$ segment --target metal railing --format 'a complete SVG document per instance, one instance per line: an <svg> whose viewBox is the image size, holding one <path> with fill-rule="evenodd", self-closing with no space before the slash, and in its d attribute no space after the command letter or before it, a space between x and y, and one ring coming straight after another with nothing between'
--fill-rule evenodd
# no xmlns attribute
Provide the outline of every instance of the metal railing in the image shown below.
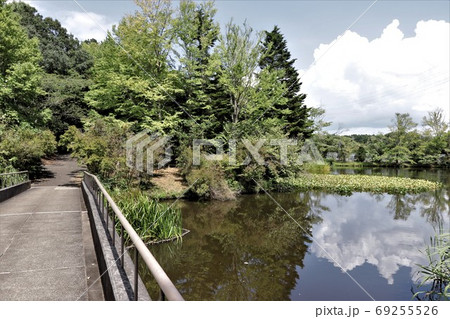
<svg viewBox="0 0 450 319"><path fill-rule="evenodd" d="M18 184L29 181L29 176L28 171L19 171L21 172L16 172L4 173L0 174L0 189L2 189L17 185Z"/></svg>
<svg viewBox="0 0 450 319"><path fill-rule="evenodd" d="M183 301L184 299L142 240L124 216L119 208L112 199L96 176L84 171L84 181L89 190L94 196L97 207L103 218L106 219L106 227L112 239L113 244L119 254L122 267L123 269L125 250L125 230L134 247L134 295L134 299L138 301L138 277L139 255L142 259L159 286L162 300L179 301ZM115 246L116 238L116 231L114 227L117 219L120 225L120 234L119 232L121 246L119 251ZM108 223L109 217L112 217L112 235L110 231Z"/></svg>

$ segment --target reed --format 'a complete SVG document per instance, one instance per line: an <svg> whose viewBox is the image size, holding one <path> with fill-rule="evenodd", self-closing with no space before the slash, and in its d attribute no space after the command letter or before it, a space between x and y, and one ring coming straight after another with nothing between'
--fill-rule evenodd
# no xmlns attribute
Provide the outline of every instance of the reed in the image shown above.
<svg viewBox="0 0 450 319"><path fill-rule="evenodd" d="M428 286L431 282L431 286L429 290L419 291L414 294L414 297L420 300L450 300L450 233L445 233L440 226L438 233L435 236L430 238L430 245L426 248L424 253L427 257L428 261L428 265L419 265L419 274L421 278L421 282L418 286L419 289L423 287Z"/></svg>
<svg viewBox="0 0 450 319"><path fill-rule="evenodd" d="M149 198L146 194L139 190L134 189L122 190L116 189L110 193L126 218L145 243L150 243L168 239L180 239L183 233L182 224L182 217L180 209L163 204Z"/></svg>

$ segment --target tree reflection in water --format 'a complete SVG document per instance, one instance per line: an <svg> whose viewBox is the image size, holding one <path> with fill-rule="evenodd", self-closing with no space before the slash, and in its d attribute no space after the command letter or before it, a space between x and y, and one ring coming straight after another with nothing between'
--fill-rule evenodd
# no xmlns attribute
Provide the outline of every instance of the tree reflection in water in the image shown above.
<svg viewBox="0 0 450 319"><path fill-rule="evenodd" d="M301 193L273 194L275 198L301 226L295 224L274 201L265 195L243 195L235 201L198 203L185 201L179 203L182 210L184 227L192 231L182 241L150 247L152 252L185 298L189 300L289 300L295 286L302 283L298 269L304 267L305 254L311 247L313 229L328 228L324 234L340 231L345 232L346 240L357 243L364 239L360 233L365 230L359 226L358 217L350 210L357 206L355 201L362 196L346 197L314 191ZM413 213L415 221L407 224L420 227L417 211L432 225L449 217L449 187L432 193L402 196L382 195L371 195L366 193L363 197L370 200L379 215L375 218L366 221L367 231L374 231L372 238L377 238L377 233L397 229L386 227L386 222L406 223ZM401 170L371 169L370 173L432 179L437 179L450 185L450 175L446 174L440 175ZM333 251L329 248L330 255L345 253L346 259L343 264L356 258L364 263L368 258L375 262L376 256L367 257L359 251ZM405 246L401 253L394 242L391 251L378 246L377 251L384 251L393 256L411 251L410 264L418 253ZM141 274L149 289L153 298L158 298L158 289L152 278L141 269ZM326 242L343 236L325 236L317 238L324 247L334 247L344 249L345 243L330 243ZM397 271L394 266L393 270L385 269L382 276L392 279L392 271ZM363 212L362 216L376 211L371 208ZM373 223L385 224L380 229ZM354 221L356 226L351 226L350 221ZM339 231L339 222L343 227ZM385 246L386 242L378 241Z"/></svg>

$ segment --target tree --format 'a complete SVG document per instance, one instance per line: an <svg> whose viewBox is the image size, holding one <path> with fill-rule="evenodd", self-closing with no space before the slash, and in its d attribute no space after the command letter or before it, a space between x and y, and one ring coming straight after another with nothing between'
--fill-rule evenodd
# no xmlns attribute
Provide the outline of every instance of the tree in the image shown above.
<svg viewBox="0 0 450 319"><path fill-rule="evenodd" d="M284 84L287 90L284 96L288 99L286 103L281 105L276 102L270 115L275 116L281 116L285 118L287 122L286 130L290 137L296 137L309 138L313 131L312 127L313 123L309 118L310 109L303 103L307 95L300 92L301 84L298 72L294 66L296 59L291 59L291 55L287 47L287 43L277 26L270 32L265 31L265 37L262 43L262 49L265 53L258 64L263 69L268 68L272 70L277 70L281 71L277 80Z"/></svg>
<svg viewBox="0 0 450 319"><path fill-rule="evenodd" d="M400 138L405 136L405 134L413 130L417 125L413 120L409 113L395 113L395 117L392 121L392 123L389 127L389 128L393 134L394 134L398 141L399 141Z"/></svg>
<svg viewBox="0 0 450 319"><path fill-rule="evenodd" d="M9 123L12 118L23 118L30 120L40 121L42 117L39 110L33 107L33 102L37 97L43 93L40 87L41 69L38 64L41 58L38 46L37 38L29 39L26 31L18 22L19 18L11 9L8 5L0 2L0 118Z"/></svg>
<svg viewBox="0 0 450 319"><path fill-rule="evenodd" d="M220 77L220 82L225 88L229 96L229 104L231 108L231 120L235 128L240 121L246 120L248 125L244 126L246 130L254 133L255 128L255 124L258 120L259 129L263 125L260 120L266 120L262 117L267 111L271 109L276 101L281 105L287 101L284 95L286 89L284 84L277 81L281 71L267 69L257 73L259 62L262 57L262 53L260 44L261 34L253 35L253 31L245 22L242 27L235 24L232 21L227 24L225 33L220 39L220 43L216 51L221 66Z"/></svg>
<svg viewBox="0 0 450 319"><path fill-rule="evenodd" d="M37 108L47 110L49 121L45 124L59 137L71 124L81 128L81 118L87 114L88 105L84 102L84 95L88 88L90 82L87 78L87 73L92 64L92 57L88 54L83 45L56 20L38 14L36 9L23 2L14 2L9 5L12 11L20 16L19 22L27 31L29 37L36 37L39 41L39 47L42 57L40 64L45 72L42 76L41 86L45 93L34 102Z"/></svg>
<svg viewBox="0 0 450 319"><path fill-rule="evenodd" d="M39 38L39 47L43 58L40 63L46 73L65 75L74 72L81 74L85 74L92 64L91 58L88 53L84 50L80 42L62 26L59 21L48 17L45 18L37 12L35 8L23 2L13 2L10 5L13 12L17 13L20 17L19 22L27 31L29 38Z"/></svg>
<svg viewBox="0 0 450 319"><path fill-rule="evenodd" d="M429 112L427 117L423 117L422 124L432 136L437 137L441 136L446 132L448 128L448 124L445 121L444 115L442 109L438 108L434 110Z"/></svg>
<svg viewBox="0 0 450 319"><path fill-rule="evenodd" d="M364 162L366 158L366 150L364 146L359 146L359 147L356 152L355 156L355 160L359 162Z"/></svg>
<svg viewBox="0 0 450 319"><path fill-rule="evenodd" d="M176 54L181 65L181 80L184 92L184 96L180 102L185 106L190 116L182 115L186 120L187 131L202 130L201 135L213 138L221 131L220 124L226 121L226 108L228 100L223 87L219 82L218 66L215 57L211 57L211 51L218 38L220 30L219 26L214 20L215 12L214 3L210 1L197 4L193 1L189 0L180 2L178 15L175 22L178 45L180 49ZM191 115L195 120L191 119Z"/></svg>
<svg viewBox="0 0 450 319"><path fill-rule="evenodd" d="M86 95L86 99L90 105L104 114L113 114L120 119L139 122L140 128L148 128L154 131L172 131L178 124L183 108L176 104L175 96L183 92L178 85L178 73L171 69L171 54L174 42L175 32L173 25L172 9L168 0L161 1L151 0L140 0L135 3L141 8L133 15L126 16L100 45L90 44L89 51L96 57L92 72L94 81Z"/></svg>

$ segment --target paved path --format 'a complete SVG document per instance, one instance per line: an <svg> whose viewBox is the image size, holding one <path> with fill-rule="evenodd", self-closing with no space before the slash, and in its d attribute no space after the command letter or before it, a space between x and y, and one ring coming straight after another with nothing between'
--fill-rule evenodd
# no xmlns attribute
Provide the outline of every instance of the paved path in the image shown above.
<svg viewBox="0 0 450 319"><path fill-rule="evenodd" d="M103 296L101 284L98 280L88 291L88 289L99 276L97 263L91 235L89 221L79 187L79 175L81 170L75 161L66 156L62 156L46 163L47 177L32 185L31 189L6 201L0 203L0 300L102 300Z"/></svg>

